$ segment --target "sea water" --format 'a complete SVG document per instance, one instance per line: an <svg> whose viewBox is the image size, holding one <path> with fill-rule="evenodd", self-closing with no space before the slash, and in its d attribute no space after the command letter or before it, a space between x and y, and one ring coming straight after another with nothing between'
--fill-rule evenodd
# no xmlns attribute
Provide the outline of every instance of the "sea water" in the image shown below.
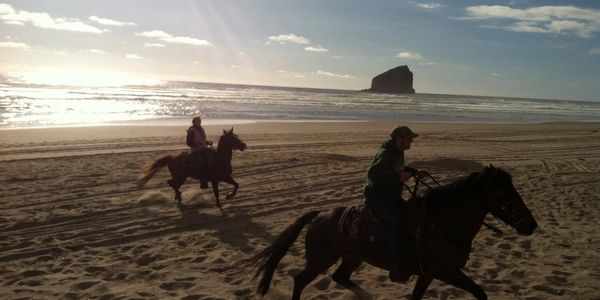
<svg viewBox="0 0 600 300"><path fill-rule="evenodd" d="M142 124L163 125L187 124L192 116L202 115L205 124L234 123L261 121L389 121L398 122L417 121L436 122L497 122L522 123L600 121L600 102L593 102L497 97L432 94L382 94L343 90L297 88L185 82L170 82L151 86L94 87L56 86L36 86L20 84L0 84L0 128L42 127L55 126L80 126L96 124Z"/></svg>

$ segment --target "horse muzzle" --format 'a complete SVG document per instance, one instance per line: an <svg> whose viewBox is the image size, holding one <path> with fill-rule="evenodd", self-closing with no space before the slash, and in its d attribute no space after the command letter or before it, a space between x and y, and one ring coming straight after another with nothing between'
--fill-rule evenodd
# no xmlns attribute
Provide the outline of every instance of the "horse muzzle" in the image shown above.
<svg viewBox="0 0 600 300"><path fill-rule="evenodd" d="M528 236L532 234L533 234L538 225L537 223L531 214L527 214L521 218L516 222L515 221L514 228L516 229L519 234Z"/></svg>

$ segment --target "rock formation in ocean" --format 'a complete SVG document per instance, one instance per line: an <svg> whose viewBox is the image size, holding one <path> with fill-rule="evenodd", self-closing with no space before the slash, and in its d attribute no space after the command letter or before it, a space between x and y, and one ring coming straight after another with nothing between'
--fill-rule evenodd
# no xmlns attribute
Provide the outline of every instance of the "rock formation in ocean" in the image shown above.
<svg viewBox="0 0 600 300"><path fill-rule="evenodd" d="M413 85L413 74L407 66L403 65L389 70L383 73L376 76L372 80L371 88L364 91L372 92L387 93L401 93L414 94L415 92Z"/></svg>

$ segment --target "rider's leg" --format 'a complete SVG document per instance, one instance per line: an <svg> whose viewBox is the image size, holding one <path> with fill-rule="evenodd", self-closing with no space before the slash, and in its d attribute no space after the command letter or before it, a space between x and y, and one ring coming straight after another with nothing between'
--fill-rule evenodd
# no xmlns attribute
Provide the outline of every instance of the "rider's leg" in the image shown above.
<svg viewBox="0 0 600 300"><path fill-rule="evenodd" d="M208 188L208 167L209 169L208 162L208 156L207 149L203 149L205 150L198 151L198 155L200 163L200 186L203 190L204 189Z"/></svg>
<svg viewBox="0 0 600 300"><path fill-rule="evenodd" d="M405 282L410 276L410 270L407 266L406 261L403 257L404 253L401 240L402 234L402 225L401 221L403 204L400 199L389 200L381 199L369 205L384 221L386 224L386 238L388 266L390 271L390 280L397 282Z"/></svg>

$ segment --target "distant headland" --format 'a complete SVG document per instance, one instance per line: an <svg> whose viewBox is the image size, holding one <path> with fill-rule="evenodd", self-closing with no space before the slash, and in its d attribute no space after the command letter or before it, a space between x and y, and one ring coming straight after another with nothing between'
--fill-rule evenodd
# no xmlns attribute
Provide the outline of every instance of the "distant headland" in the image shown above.
<svg viewBox="0 0 600 300"><path fill-rule="evenodd" d="M413 87L413 74L407 66L403 65L389 70L374 77L372 80L371 88L362 90L366 92L387 93L392 93L415 94L415 91Z"/></svg>

